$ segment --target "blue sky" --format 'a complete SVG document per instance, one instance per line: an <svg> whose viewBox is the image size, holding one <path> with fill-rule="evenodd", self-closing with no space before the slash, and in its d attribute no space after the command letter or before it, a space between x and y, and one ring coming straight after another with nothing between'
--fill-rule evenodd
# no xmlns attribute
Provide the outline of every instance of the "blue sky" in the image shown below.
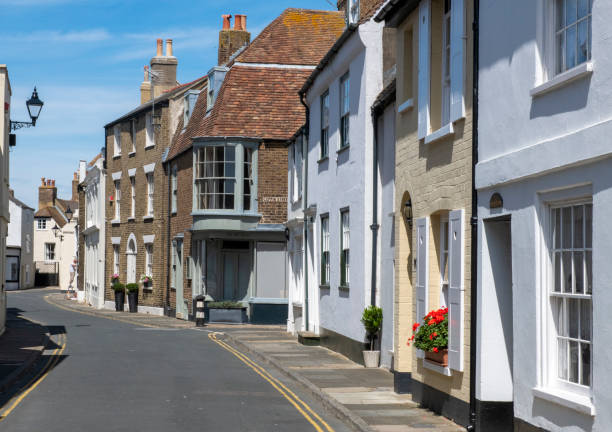
<svg viewBox="0 0 612 432"><path fill-rule="evenodd" d="M10 151L10 183L17 197L36 209L37 203L37 190L41 177L56 179L59 197L70 198L72 173L77 170L79 160L91 160L104 144L103 125L139 104L139 88L143 75L143 67L155 53L157 38L173 38L174 53L178 60L178 81L187 82L205 74L216 62L218 35L224 13L247 14L247 27L253 38L273 19L289 6L316 9L333 9L334 0L235 0L230 2L213 0L0 0L0 64L7 64L12 88L11 119L16 120L29 120L25 103L36 84L41 98L45 103L36 127L17 131L17 146Z"/></svg>

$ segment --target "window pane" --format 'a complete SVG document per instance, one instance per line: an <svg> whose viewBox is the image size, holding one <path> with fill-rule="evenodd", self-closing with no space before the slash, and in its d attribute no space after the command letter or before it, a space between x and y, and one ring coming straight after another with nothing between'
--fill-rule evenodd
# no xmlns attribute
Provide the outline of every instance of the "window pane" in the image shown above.
<svg viewBox="0 0 612 432"><path fill-rule="evenodd" d="M565 249L571 248L571 240L572 242L571 229L572 220L571 213L571 207L567 207L562 209L562 247Z"/></svg>
<svg viewBox="0 0 612 432"><path fill-rule="evenodd" d="M592 38L592 18L593 17L589 16L588 21L588 57L590 60L591 56Z"/></svg>
<svg viewBox="0 0 612 432"><path fill-rule="evenodd" d="M234 209L234 197L233 193L232 195L225 194L227 195L224 195L225 199L225 209Z"/></svg>
<svg viewBox="0 0 612 432"><path fill-rule="evenodd" d="M560 227L561 223L560 218L560 209L554 209L552 213L553 221L553 228L554 232L553 236L554 242L553 248L557 249L560 248L561 240L560 242L561 235L561 231Z"/></svg>
<svg viewBox="0 0 612 432"><path fill-rule="evenodd" d="M578 19L585 17L588 14L589 10L589 0L578 0L578 15L577 13Z"/></svg>
<svg viewBox="0 0 612 432"><path fill-rule="evenodd" d="M575 22L577 18L577 0L566 0L566 19L565 21L567 26Z"/></svg>
<svg viewBox="0 0 612 432"><path fill-rule="evenodd" d="M567 356L568 356L567 349L568 351L567 344L567 340L562 339L558 339L558 377L562 379L567 379L568 373L568 363Z"/></svg>
<svg viewBox="0 0 612 432"><path fill-rule="evenodd" d="M588 21L584 20L578 23L578 45L577 60L578 64L585 62L588 58Z"/></svg>
<svg viewBox="0 0 612 432"><path fill-rule="evenodd" d="M591 248L592 246L592 204L587 204L585 207L585 226L586 230L585 239L585 247L587 248Z"/></svg>
<svg viewBox="0 0 612 432"><path fill-rule="evenodd" d="M577 342L569 341L569 346L570 348L569 353L570 359L569 357L570 362L569 367L569 381L578 383L578 357L579 343Z"/></svg>
<svg viewBox="0 0 612 432"><path fill-rule="evenodd" d="M575 299L567 299L567 303L569 311L568 321L569 327L569 338L578 338L579 314L579 300Z"/></svg>
<svg viewBox="0 0 612 432"><path fill-rule="evenodd" d="M575 206L573 215L574 219L574 239L573 248L583 248L583 236L584 210L584 206Z"/></svg>
<svg viewBox="0 0 612 432"><path fill-rule="evenodd" d="M560 292L561 290L562 271L561 264L561 253L557 251L554 255L554 280L555 278L554 285L554 291L556 292Z"/></svg>
<svg viewBox="0 0 612 432"><path fill-rule="evenodd" d="M584 343L581 346L581 354L582 374L580 383L586 386L590 386L591 381L590 376L591 365L591 361L590 344Z"/></svg>
<svg viewBox="0 0 612 432"><path fill-rule="evenodd" d="M565 69L564 52L565 54L565 31L556 36L556 66L557 72L560 73L564 71Z"/></svg>
<svg viewBox="0 0 612 432"><path fill-rule="evenodd" d="M564 277L563 282L563 291L570 293L572 292L572 272L571 259L572 255L571 252L562 252L563 268L563 273Z"/></svg>
<svg viewBox="0 0 612 432"><path fill-rule="evenodd" d="M585 254L586 279L586 291L587 295L592 293L592 252L588 251Z"/></svg>
<svg viewBox="0 0 612 432"><path fill-rule="evenodd" d="M575 293L584 293L584 271L583 256L584 256L583 252L574 252L573 259L574 257L574 266L575 288Z"/></svg>
<svg viewBox="0 0 612 432"><path fill-rule="evenodd" d="M565 317L564 308L565 300L562 298L553 298L553 312L555 319L556 328L558 336L567 336L567 332L565 322Z"/></svg>
<svg viewBox="0 0 612 432"><path fill-rule="evenodd" d="M577 30L575 24L567 29L566 34L566 68L569 69L576 65L577 49Z"/></svg>
<svg viewBox="0 0 612 432"><path fill-rule="evenodd" d="M556 3L556 29L558 30L564 27L565 20L564 9L564 5L565 1L563 0L557 0Z"/></svg>
<svg viewBox="0 0 612 432"><path fill-rule="evenodd" d="M580 302L580 339L587 341L591 341L591 316L592 312L591 307L591 300L583 299Z"/></svg>

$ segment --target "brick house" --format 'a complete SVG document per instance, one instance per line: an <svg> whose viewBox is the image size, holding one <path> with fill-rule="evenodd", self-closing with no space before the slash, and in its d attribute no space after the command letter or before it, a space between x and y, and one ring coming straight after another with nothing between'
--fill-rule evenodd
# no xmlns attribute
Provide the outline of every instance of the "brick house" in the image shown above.
<svg viewBox="0 0 612 432"><path fill-rule="evenodd" d="M105 246L106 264L105 273L106 307L113 307L113 296L109 282L112 274L117 273L122 283L139 282L142 275L152 276L153 283L149 286L142 286L139 292L139 312L163 314L167 298L167 247L167 226L165 218L167 211L166 177L163 171L162 160L177 126L186 111L192 110L196 95L206 87L206 76L179 86L176 80L177 61L172 52L172 40L166 40L166 53L162 54L162 39L157 40L157 55L151 59L150 68L145 67L145 79L140 87L141 95L140 106L106 125L105 161L107 177L105 195L106 242Z"/></svg>
<svg viewBox="0 0 612 432"><path fill-rule="evenodd" d="M177 314L187 314L195 295L204 294L211 300L234 300L248 307L249 321L256 323L285 323L287 315L286 250L287 143L303 123L304 110L297 92L306 78L342 32L344 21L341 13L298 9L287 9L266 27L252 43L224 62L225 57L220 53L219 65L209 72L209 92L199 97L193 114L184 131L177 135L166 161L169 167L171 195L186 198L176 201L176 210L171 217L171 234L174 259L171 263L171 278L178 297ZM234 29L245 30L245 16L237 15ZM229 16L225 16L224 27L229 28ZM183 280L187 280L186 289L182 288Z"/></svg>

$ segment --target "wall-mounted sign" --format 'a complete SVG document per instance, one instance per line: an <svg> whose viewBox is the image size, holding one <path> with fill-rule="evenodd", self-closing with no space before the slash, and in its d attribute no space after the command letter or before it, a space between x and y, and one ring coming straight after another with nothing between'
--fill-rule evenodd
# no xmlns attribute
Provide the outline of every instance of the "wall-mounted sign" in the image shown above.
<svg viewBox="0 0 612 432"><path fill-rule="evenodd" d="M490 201L490 209L495 209L502 208L503 206L503 199L501 195L496 192L491 196Z"/></svg>

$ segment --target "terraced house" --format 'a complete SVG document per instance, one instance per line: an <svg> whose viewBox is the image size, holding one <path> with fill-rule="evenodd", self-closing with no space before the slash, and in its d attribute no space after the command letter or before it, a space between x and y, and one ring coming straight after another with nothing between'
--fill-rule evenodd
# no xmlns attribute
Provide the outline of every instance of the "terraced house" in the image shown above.
<svg viewBox="0 0 612 432"><path fill-rule="evenodd" d="M264 29L256 39L228 59L220 53L218 66L211 69L208 76L208 92L200 94L193 113L175 139L166 161L171 175L171 194L186 198L177 201L176 214L171 217L173 258L171 272L177 298L177 313L192 307L193 295L204 294L213 300L232 300L248 307L249 320L254 323L287 322L286 249L287 143L303 124L305 111L297 91L342 32L344 25L343 14L336 12L296 9L287 9ZM237 15L234 29L246 30L244 16ZM181 284L187 279L192 285L181 292Z"/></svg>
<svg viewBox="0 0 612 432"><path fill-rule="evenodd" d="M167 225L165 219L168 206L166 200L166 177L163 171L162 161L164 153L168 151L171 139L185 112L193 108L194 98L190 96L192 91L198 92L206 87L206 76L181 86L176 79L176 74L178 62L172 51L172 40L167 39L165 54L162 50L162 40L158 38L156 55L151 59L150 68L145 67L145 78L140 88L140 105L135 109L105 125L106 136L105 151L106 170L105 207L106 234L105 303L106 307L114 307L110 281L111 275L118 273L121 283L138 283L143 275L151 276L153 283L139 289L139 311L148 313L163 314L168 295L167 286Z"/></svg>
<svg viewBox="0 0 612 432"><path fill-rule="evenodd" d="M473 374L472 348L470 326L472 228L470 223L473 212L472 175L472 126L473 50L474 34L472 29L474 5L473 0L440 0L402 1L390 0L375 18L384 21L386 26L396 29L397 69L396 159L395 242L396 253L395 282L395 355L394 370L396 392L411 392L413 400L466 426L471 423L471 378ZM407 344L414 322L423 323L423 318L429 311L442 307L449 308L448 364L425 358L425 353Z"/></svg>

